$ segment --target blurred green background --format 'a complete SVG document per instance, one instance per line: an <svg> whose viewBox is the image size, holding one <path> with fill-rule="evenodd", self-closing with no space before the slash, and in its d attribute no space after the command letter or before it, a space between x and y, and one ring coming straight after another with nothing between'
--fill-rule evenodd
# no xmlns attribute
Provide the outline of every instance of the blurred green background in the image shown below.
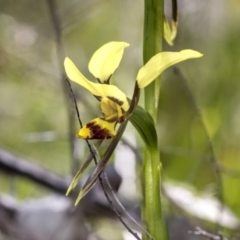
<svg viewBox="0 0 240 240"><path fill-rule="evenodd" d="M202 192L207 192L213 196L218 196L215 169L220 171L223 183L223 201L240 219L240 58L240 2L236 0L179 0L179 27L175 45L171 47L164 43L164 50L175 51L190 48L205 54L203 58L184 62L163 73L159 107L158 130L160 141L161 159L163 163L163 180L187 183ZM58 63L59 59L53 26L47 1L21 0L23 1L0 0L0 144L2 148L63 176L70 176L72 163L70 146L68 138L69 129L68 120L68 107L64 95L61 76L63 69ZM59 17L65 55L71 58L88 79L95 80L88 71L88 61L95 50L105 43L113 40L130 42L130 47L126 49L121 65L113 77L113 82L131 97L136 74L142 63L143 7L143 1L131 0L114 1L94 0L85 1L81 0L57 1L55 9ZM14 179L0 172L0 191L13 194L20 200L45 194L45 190L21 178ZM100 114L98 103L87 91L72 83L79 105L83 123ZM166 15L171 16L171 2L166 0ZM78 140L79 147L86 155L85 142ZM137 146L140 152L143 144L139 141ZM218 163L211 164L214 158ZM213 146L214 155L210 152Z"/></svg>

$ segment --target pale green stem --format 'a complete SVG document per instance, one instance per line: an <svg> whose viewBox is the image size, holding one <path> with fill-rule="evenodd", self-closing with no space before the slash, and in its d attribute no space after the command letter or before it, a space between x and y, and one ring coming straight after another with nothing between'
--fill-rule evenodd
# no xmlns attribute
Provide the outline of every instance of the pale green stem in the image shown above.
<svg viewBox="0 0 240 240"><path fill-rule="evenodd" d="M164 14L163 10L164 8L164 0L145 0L144 21L144 36L143 47L143 60L145 65L149 59L157 53L162 51L163 28ZM150 113L156 123L157 117L157 112L159 95L160 87L160 78L159 78L151 84L145 88L145 106L146 110Z"/></svg>
<svg viewBox="0 0 240 240"><path fill-rule="evenodd" d="M164 240L168 239L162 213L160 185L161 185L161 169L160 154L157 143L153 146L149 147L145 146L143 168L143 195L142 218L148 232L157 240ZM143 52L144 64L154 55L162 51L163 28L164 10L164 0L145 0L144 25L144 39ZM145 108L151 115L156 125L160 86L160 78L159 78L151 84L145 88ZM145 240L149 238L143 234L143 239Z"/></svg>
<svg viewBox="0 0 240 240"><path fill-rule="evenodd" d="M146 226L146 230L153 236L155 240L164 240L168 239L167 236L166 229L162 214L161 207L160 183L160 176L161 166L158 149L156 148L147 148L146 146L144 153L144 162L143 166L144 172L143 182L144 200L144 205L142 209L143 213L143 220ZM142 239L150 239L145 234Z"/></svg>

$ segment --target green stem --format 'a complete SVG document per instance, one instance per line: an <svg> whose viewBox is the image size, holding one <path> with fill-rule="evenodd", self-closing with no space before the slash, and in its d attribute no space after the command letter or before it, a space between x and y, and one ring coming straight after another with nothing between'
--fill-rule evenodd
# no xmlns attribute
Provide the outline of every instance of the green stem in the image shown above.
<svg viewBox="0 0 240 240"><path fill-rule="evenodd" d="M145 147L144 156L144 162L143 167L144 171L143 184L144 197L143 216L143 220L145 221L146 229L154 238L156 240L163 240L167 239L167 236L165 224L163 220L162 212L161 207L160 182L160 176L161 166L158 149L154 148ZM145 235L143 235L143 239L150 239Z"/></svg>
<svg viewBox="0 0 240 240"><path fill-rule="evenodd" d="M163 30L164 12L163 13L164 5L164 0L145 0L144 24L143 58L144 64L153 56L158 53L162 51ZM145 107L147 111L151 114L156 123L157 117L157 112L158 102L160 87L160 77L158 79L145 88Z"/></svg>
<svg viewBox="0 0 240 240"><path fill-rule="evenodd" d="M161 169L160 154L157 141L153 146L150 147L145 144L143 168L143 197L142 216L143 222L145 222L147 231L157 240L164 240L168 239L166 230L162 214L160 184L161 186ZM144 25L144 39L143 52L144 64L154 55L162 51L163 28L164 14L164 0L145 0ZM158 79L145 88L145 109L150 113L156 125L157 119L157 115L160 86L160 77ZM147 236L143 234L143 240L149 239Z"/></svg>

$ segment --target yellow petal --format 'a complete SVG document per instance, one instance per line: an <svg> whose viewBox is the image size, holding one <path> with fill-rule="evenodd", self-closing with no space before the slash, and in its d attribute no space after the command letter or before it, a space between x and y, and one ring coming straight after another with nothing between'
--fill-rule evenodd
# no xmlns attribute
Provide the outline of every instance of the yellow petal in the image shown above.
<svg viewBox="0 0 240 240"><path fill-rule="evenodd" d="M172 25L170 29L170 26L166 17L164 15L164 38L169 45L172 46L173 46L174 42L175 37L176 39L177 31L177 27L178 23L177 20L172 19Z"/></svg>
<svg viewBox="0 0 240 240"><path fill-rule="evenodd" d="M173 46L172 32L170 28L169 24L165 16L164 17L164 38L169 45L172 46Z"/></svg>
<svg viewBox="0 0 240 240"><path fill-rule="evenodd" d="M116 124L116 122L109 122L101 118L95 118L87 124L81 129L80 130L77 135L78 138L89 139L108 139L113 137L117 134L116 133L114 129Z"/></svg>
<svg viewBox="0 0 240 240"><path fill-rule="evenodd" d="M109 83L110 78L111 76L119 65L125 48L129 46L129 44L125 42L109 42L98 49L93 55L89 63L89 71L102 83Z"/></svg>
<svg viewBox="0 0 240 240"><path fill-rule="evenodd" d="M139 88L143 88L150 84L153 80L154 80L167 68L175 64L188 59L194 58L198 58L204 55L194 50L182 50L184 51L176 52L162 52L152 57L139 71L137 75L137 79L139 87Z"/></svg>
<svg viewBox="0 0 240 240"><path fill-rule="evenodd" d="M106 97L117 103L123 110L127 112L129 108L129 103L128 103L126 95L119 89L116 86L112 85L108 85L104 84L94 83L85 78L82 74L77 68L74 64L69 58L65 58L64 65L66 73L69 79L79 84L83 87L87 89L89 91L94 95L101 98Z"/></svg>

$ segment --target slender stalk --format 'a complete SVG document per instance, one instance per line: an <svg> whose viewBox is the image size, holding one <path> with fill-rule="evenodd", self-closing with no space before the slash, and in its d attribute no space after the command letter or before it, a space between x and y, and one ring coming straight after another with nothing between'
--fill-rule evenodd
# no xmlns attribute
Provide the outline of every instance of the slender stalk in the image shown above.
<svg viewBox="0 0 240 240"><path fill-rule="evenodd" d="M166 230L162 215L160 186L161 184L161 169L160 154L157 143L153 146L149 147L145 146L144 152L143 169L142 171L143 175L143 197L142 216L143 222L145 222L147 231L157 240L164 240L168 239ZM162 51L163 28L164 14L164 0L145 0L144 25L144 37L143 54L144 64L154 55ZM155 123L157 122L157 114L159 97L160 87L160 78L158 78L145 89L145 108L151 115ZM150 239L143 233L143 239L145 240Z"/></svg>
<svg viewBox="0 0 240 240"><path fill-rule="evenodd" d="M163 27L164 15L163 9L164 11L164 0L145 0L144 20L143 53L143 58L144 64L153 56L158 53L162 51ZM158 79L145 88L145 107L147 111L151 114L156 123L157 117L157 112L159 95L160 87L160 77Z"/></svg>
<svg viewBox="0 0 240 240"><path fill-rule="evenodd" d="M161 167L159 159L159 154L157 149L152 149L146 148L144 152L144 162L143 166L144 170L143 184L144 198L144 205L142 210L143 212L143 220L146 226L146 230L157 240L163 240L167 239L166 236L166 232L165 225L163 220L161 208L160 187L160 175ZM143 239L150 239L145 235L143 235Z"/></svg>

